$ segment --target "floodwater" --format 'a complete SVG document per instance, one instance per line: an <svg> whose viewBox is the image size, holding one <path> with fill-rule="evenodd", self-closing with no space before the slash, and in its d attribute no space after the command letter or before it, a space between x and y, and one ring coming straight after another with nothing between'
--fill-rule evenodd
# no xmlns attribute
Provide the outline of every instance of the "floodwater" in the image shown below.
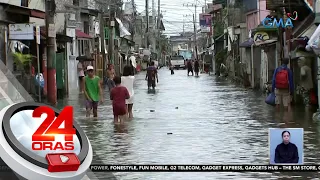
<svg viewBox="0 0 320 180"><path fill-rule="evenodd" d="M268 134L268 128L284 127L291 128L304 128L304 163L318 163L320 155L319 142L319 134L320 128L319 124L311 119L312 113L307 113L296 107L293 113L283 114L276 114L273 107L264 104L265 94L251 91L235 85L223 78L219 78L202 73L199 78L187 76L185 70L176 70L174 75L170 75L170 71L165 68L159 70L159 83L155 94L148 94L144 72L136 75L134 103L134 119L121 125L113 125L112 108L108 92L105 92L106 101L98 108L98 120L84 118L85 112L83 98L78 92L74 92L64 103L75 107L75 117L90 139L94 152L94 162L102 162L106 164L226 164L254 164L265 165L269 163ZM142 180L183 180L222 179L314 179L318 177L318 173L280 173L254 172L250 173L232 172L216 172L212 173L202 172L159 173L155 172L121 172L112 174L118 179L125 180L137 179ZM110 173L95 173L99 179L111 179Z"/></svg>

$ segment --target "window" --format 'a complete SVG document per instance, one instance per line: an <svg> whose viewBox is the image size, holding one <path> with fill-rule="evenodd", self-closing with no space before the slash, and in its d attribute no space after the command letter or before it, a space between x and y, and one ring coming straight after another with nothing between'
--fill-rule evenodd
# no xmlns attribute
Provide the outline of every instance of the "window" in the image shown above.
<svg viewBox="0 0 320 180"><path fill-rule="evenodd" d="M29 3L29 0L21 0L21 6L26 7L28 7Z"/></svg>
<svg viewBox="0 0 320 180"><path fill-rule="evenodd" d="M88 53L90 53L90 48L91 50L90 45L90 41L88 40L78 40L78 51L80 56L84 56Z"/></svg>
<svg viewBox="0 0 320 180"><path fill-rule="evenodd" d="M73 5L75 6L79 6L79 0L73 0Z"/></svg>
<svg viewBox="0 0 320 180"><path fill-rule="evenodd" d="M84 21L83 25L84 27L84 33L89 34L91 34L89 32L90 28L89 23L88 21Z"/></svg>

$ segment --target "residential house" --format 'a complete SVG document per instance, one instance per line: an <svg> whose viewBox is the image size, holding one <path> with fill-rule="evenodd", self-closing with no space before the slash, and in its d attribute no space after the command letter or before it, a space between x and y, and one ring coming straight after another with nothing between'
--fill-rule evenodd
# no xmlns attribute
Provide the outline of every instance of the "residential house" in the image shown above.
<svg viewBox="0 0 320 180"><path fill-rule="evenodd" d="M258 30L257 28L261 26L261 22L271 13L266 9L266 0L244 0L243 4L245 8L246 20L246 29L247 29L245 33L247 36L246 40L242 39L240 45L243 57L242 62L244 63L249 82L252 88L263 88L265 83L269 82L273 71L277 64L278 54L276 53L277 45L277 40L273 40L278 36L271 36L270 33L274 35L275 28ZM270 60L268 62L268 56ZM269 39L272 38L272 40Z"/></svg>
<svg viewBox="0 0 320 180"><path fill-rule="evenodd" d="M225 42L224 24L223 15L223 4L219 3L208 4L208 13L212 14L212 35L213 45L209 48L213 49L214 59L212 62L212 67L215 71L218 76L220 73L219 68L220 70L220 65L225 62L226 55L225 50L226 45Z"/></svg>

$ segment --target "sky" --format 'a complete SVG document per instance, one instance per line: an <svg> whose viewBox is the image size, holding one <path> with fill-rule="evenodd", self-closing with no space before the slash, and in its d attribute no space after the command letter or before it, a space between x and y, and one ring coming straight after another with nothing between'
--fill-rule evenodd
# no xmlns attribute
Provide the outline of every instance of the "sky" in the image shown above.
<svg viewBox="0 0 320 180"><path fill-rule="evenodd" d="M206 2L208 3L212 2L208 0L207 1L203 0L185 0L181 1L177 0L160 0L160 10L163 16L163 21L165 28L164 34L168 36L179 35L179 33L183 32L183 24L185 24L185 32L193 32L193 15L195 12L195 7L191 5L195 5L199 6L196 9L197 13L196 18L196 24L199 29L199 15L202 11L202 7L204 6ZM145 14L145 0L135 0L136 7L138 12ZM154 1L155 5L156 13L157 15L158 4L158 0L153 0L149 0L149 11L150 17L152 14L152 1Z"/></svg>

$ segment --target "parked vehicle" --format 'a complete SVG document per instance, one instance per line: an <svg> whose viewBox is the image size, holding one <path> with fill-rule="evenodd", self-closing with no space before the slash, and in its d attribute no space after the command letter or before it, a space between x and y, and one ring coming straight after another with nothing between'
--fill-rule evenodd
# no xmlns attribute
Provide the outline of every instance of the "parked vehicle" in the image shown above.
<svg viewBox="0 0 320 180"><path fill-rule="evenodd" d="M185 61L184 57L179 55L174 55L176 56L172 56L170 61L171 61L172 66L176 69L180 69L181 68L186 69Z"/></svg>

